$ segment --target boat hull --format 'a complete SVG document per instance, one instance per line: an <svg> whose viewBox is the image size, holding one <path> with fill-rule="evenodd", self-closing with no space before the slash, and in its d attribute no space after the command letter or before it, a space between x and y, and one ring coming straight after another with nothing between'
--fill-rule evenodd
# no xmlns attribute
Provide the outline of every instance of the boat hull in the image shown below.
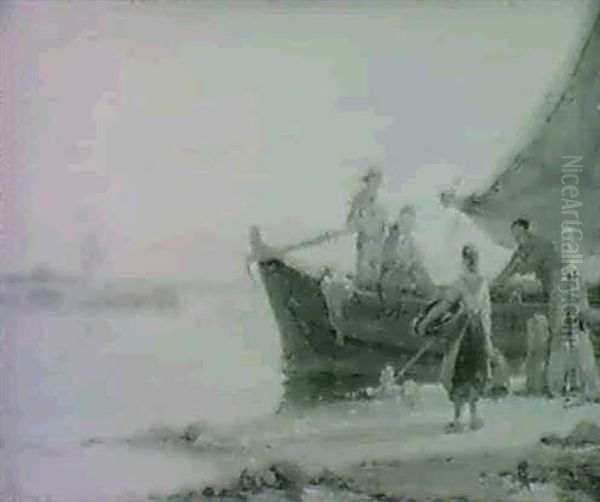
<svg viewBox="0 0 600 502"><path fill-rule="evenodd" d="M377 383L382 368L389 363L397 370L402 369L429 340L414 335L412 328L413 319L427 306L427 301L411 298L399 298L395 305L384 304L376 294L357 294L345 305L343 318L338 326L344 335L344 343L340 346L336 341L336 331L330 321L326 302L317 279L300 269L276 258L258 263L260 272L272 310L278 323L283 354L283 368L286 378L288 394L312 397L351 392ZM527 352L526 322L536 313L547 313L547 303L493 303L492 327L493 344L502 351L511 369L516 372L521 367ZM406 372L404 377L420 381L438 381L440 363L445 349L445 337L440 337ZM448 332L459 328L450 324L444 331Z"/></svg>

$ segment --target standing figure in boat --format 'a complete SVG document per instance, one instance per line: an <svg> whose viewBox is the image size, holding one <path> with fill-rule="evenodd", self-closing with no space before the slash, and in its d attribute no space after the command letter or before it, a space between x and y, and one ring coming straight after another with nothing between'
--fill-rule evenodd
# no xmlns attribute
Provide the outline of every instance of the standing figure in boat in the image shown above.
<svg viewBox="0 0 600 502"><path fill-rule="evenodd" d="M492 283L495 288L502 288L514 274L523 274L534 273L541 282L544 298L548 303L549 346L548 347L546 367L546 385L548 392L553 393L548 382L557 380L562 370L557 358L550 357L551 350L559 346L554 342L560 337L561 315L561 306L559 288L561 277L560 257L552 242L534 234L530 230L530 224L528 220L520 218L511 223L511 230L518 246L508 263Z"/></svg>
<svg viewBox="0 0 600 502"><path fill-rule="evenodd" d="M405 295L412 295L424 298L432 298L435 292L435 287L426 268L423 264L422 256L418 248L413 234L416 226L416 213L414 205L405 205L400 211L397 221L391 224L384 243L381 269L380 284L382 298L386 305L394 306Z"/></svg>
<svg viewBox="0 0 600 502"><path fill-rule="evenodd" d="M382 183L383 175L379 168L371 167L363 177L360 189L353 197L349 213L347 217L347 227L357 233L356 249L357 255L355 284L360 288L376 290L380 276L382 254L386 228L386 213L378 198L378 193Z"/></svg>
<svg viewBox="0 0 600 502"><path fill-rule="evenodd" d="M532 233L530 229L530 224L528 220L520 218L511 223L511 231L517 243L517 248L508 263L492 283L494 287L503 287L514 274L523 274L534 273L541 283L545 300L550 302L556 297L558 282L560 278L560 258L552 242Z"/></svg>
<svg viewBox="0 0 600 502"><path fill-rule="evenodd" d="M479 254L473 245L465 245L462 249L462 272L454 284L447 290L444 298L431 308L416 328L418 334L422 335L427 332L428 325L436 321L459 302L463 325L456 340L452 341L442 363L441 380L454 406L454 418L446 427L447 432L458 432L462 430L461 416L464 407L468 402L470 413L470 428L474 430L482 428L483 422L477 411L477 402L484 392L491 376L490 361L494 351L491 341L491 307L488 283L479 270Z"/></svg>

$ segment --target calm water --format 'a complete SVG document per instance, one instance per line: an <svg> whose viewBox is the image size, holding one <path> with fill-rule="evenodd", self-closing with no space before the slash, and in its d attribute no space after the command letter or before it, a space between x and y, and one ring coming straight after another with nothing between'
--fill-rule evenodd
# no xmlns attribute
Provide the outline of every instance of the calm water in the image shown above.
<svg viewBox="0 0 600 502"><path fill-rule="evenodd" d="M4 382L2 405L2 456L12 460L2 463L2 490L41 497L52 496L52 500L117 500L127 495L169 491L189 482L198 483L214 474L211 462L180 452L140 451L119 446L80 448L81 442L93 438L123 438L157 427L179 427L198 422L218 427L267 415L277 406L281 393L279 365L279 340L261 296L250 285L242 290L228 294L197 295L188 297L180 312L53 311L2 307L2 374Z"/></svg>

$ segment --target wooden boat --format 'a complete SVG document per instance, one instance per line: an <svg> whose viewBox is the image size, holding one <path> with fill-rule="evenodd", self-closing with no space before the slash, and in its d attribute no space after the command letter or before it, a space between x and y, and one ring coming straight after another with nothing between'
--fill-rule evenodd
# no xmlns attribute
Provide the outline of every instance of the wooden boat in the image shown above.
<svg viewBox="0 0 600 502"><path fill-rule="evenodd" d="M403 368L432 339L415 336L412 323L428 304L427 300L408 295L401 297L392 305L384 301L374 292L356 291L345 305L341 325L334 327L331 322L325 297L321 289L319 278L281 258L272 257L259 261L258 265L263 284L280 331L283 356L283 366L290 394L310 397L351 392L366 386L377 384L381 370L389 363L397 370ZM533 300L522 303L495 303L493 315L493 337L495 345L503 352L512 367L518 368L527 351L526 321L537 312L546 313L546 304ZM406 372L404 377L422 381L435 381L439 376L439 364L443 355L445 339L441 338L433 343ZM343 332L343 345L337 344L336 328ZM458 327L451 324L445 328L450 332Z"/></svg>
<svg viewBox="0 0 600 502"><path fill-rule="evenodd" d="M394 305L385 304L377 294L357 291L346 304L339 329L343 332L344 345L336 344L336 331L330 321L326 302L317 277L301 267L295 266L262 242L258 229L253 229L251 244L272 310L279 326L289 393L305 395L345 392L376 383L381 369L388 363L398 369L404 367L427 342L413 333L412 321L427 304L426 300L408 296L399 297ZM573 68L567 79L565 88L548 111L541 114L544 119L527 144L510 160L488 188L479 193L446 196L444 200L470 216L501 245L508 247L513 245L507 232L511 221L517 217L528 217L538 231L555 239L560 239L560 223L557 216L560 212L560 164L562 155L584 155L587 168L580 175L582 180L580 193L584 209L582 219L586 234L584 256L600 255L600 211L600 185L594 182L600 179L600 123L596 101L600 95L600 18L596 10L592 27L583 40ZM534 313L547 313L547 305L533 296L522 303L513 303L500 299L493 303L493 342L504 354L512 368L516 369L526 354L526 322ZM443 343L432 345L406 373L405 377L420 380L437 380ZM522 197L523 186L530 195Z"/></svg>

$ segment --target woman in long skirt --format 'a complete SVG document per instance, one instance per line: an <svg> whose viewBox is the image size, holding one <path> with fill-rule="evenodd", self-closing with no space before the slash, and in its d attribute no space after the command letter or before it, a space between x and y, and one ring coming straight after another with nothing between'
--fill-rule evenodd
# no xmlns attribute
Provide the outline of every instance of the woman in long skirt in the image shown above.
<svg viewBox="0 0 600 502"><path fill-rule="evenodd" d="M483 427L483 421L477 412L477 402L484 392L491 375L490 361L494 351L491 341L491 311L488 282L479 272L479 254L472 245L465 245L462 250L462 262L463 270L458 279L449 289L443 299L429 311L417 327L417 332L421 334L426 333L429 325L437 320L455 304L460 302L462 327L457 338L451 343L442 363L441 379L450 399L454 405L454 419L445 427L448 432L462 431L461 419L463 409L468 402L470 413L470 429L475 430Z"/></svg>

